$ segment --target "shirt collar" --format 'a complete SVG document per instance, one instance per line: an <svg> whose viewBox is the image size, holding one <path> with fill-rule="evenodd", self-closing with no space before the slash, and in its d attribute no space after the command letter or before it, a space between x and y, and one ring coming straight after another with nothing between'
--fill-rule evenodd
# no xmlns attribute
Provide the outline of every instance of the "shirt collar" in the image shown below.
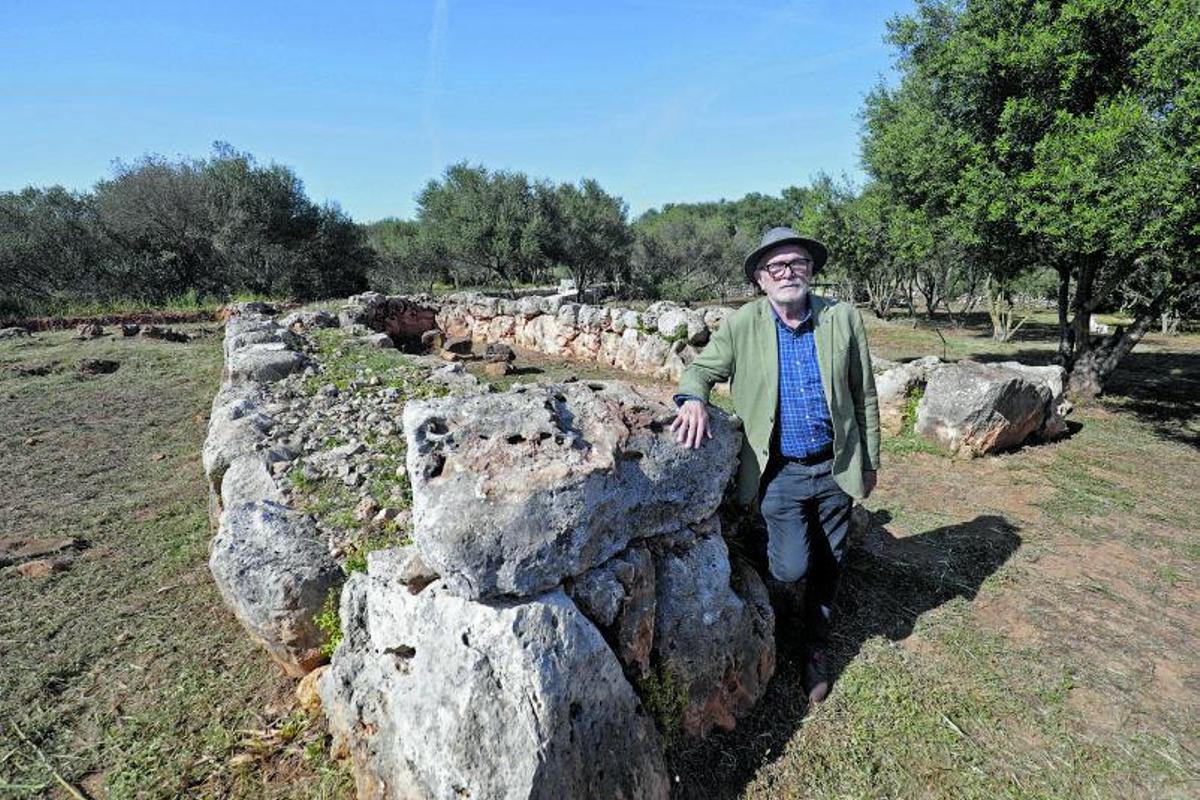
<svg viewBox="0 0 1200 800"><path fill-rule="evenodd" d="M807 327L812 327L813 323L813 307L810 294L810 300L806 306L806 314L794 329L782 320L774 306L768 301L768 305L771 309L772 315L778 327L783 330L792 333L798 333L802 331Z"/></svg>

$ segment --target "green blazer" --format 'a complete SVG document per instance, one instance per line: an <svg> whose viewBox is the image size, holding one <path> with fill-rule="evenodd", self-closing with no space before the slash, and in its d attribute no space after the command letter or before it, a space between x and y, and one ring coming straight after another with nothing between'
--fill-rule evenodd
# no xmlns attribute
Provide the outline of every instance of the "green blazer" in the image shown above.
<svg viewBox="0 0 1200 800"><path fill-rule="evenodd" d="M748 303L724 321L705 348L685 370L680 380L679 392L708 400L713 385L729 380L734 409L743 422L744 434L737 485L738 502L748 505L756 500L761 477L767 463L776 422L779 397L779 371L775 315L766 296ZM880 430L878 405L866 334L859 311L851 305L808 295L813 316L815 342L824 392L831 414L834 439L833 479L853 498L863 498L863 471L880 468Z"/></svg>

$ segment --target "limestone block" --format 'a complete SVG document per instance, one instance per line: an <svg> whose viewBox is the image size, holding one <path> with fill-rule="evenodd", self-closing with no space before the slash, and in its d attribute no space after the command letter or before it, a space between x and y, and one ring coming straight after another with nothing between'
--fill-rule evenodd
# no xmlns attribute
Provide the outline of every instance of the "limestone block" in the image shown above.
<svg viewBox="0 0 1200 800"><path fill-rule="evenodd" d="M404 429L408 440L407 465L413 487L414 539L425 561L441 575L453 591L472 598L502 595L524 596L544 591L613 557L635 537L647 537L677 529L714 513L735 467L741 436L724 413L712 411L713 438L700 453L680 447L668 431L676 409L665 393L657 396L619 382L581 382L561 385L519 386L501 394L409 402L404 411Z"/></svg>
<svg viewBox="0 0 1200 800"><path fill-rule="evenodd" d="M930 372L924 394L917 410L916 431L954 453L965 455L981 455L1017 446L1043 426L1047 406L1053 397L1045 385L1032 383L1016 371L993 365L964 361L939 367Z"/></svg>
<svg viewBox="0 0 1200 800"><path fill-rule="evenodd" d="M336 748L351 754L359 798L634 798L667 799L670 786L655 728L602 636L560 589L519 603L484 604L457 597L437 581L415 595L369 562L368 572L347 584L343 593L342 614L345 636L319 689Z"/></svg>
<svg viewBox="0 0 1200 800"><path fill-rule="evenodd" d="M267 501L227 507L211 549L209 565L222 597L248 632L288 674L298 678L320 664L322 637L314 622L330 590L341 582L344 574L330 556L324 540L312 519L282 505Z"/></svg>

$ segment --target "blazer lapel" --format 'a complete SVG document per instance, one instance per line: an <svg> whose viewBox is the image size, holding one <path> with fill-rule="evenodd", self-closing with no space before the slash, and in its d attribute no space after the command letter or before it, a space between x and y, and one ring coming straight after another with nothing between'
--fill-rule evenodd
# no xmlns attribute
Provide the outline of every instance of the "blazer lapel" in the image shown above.
<svg viewBox="0 0 1200 800"><path fill-rule="evenodd" d="M768 299L762 298L760 302L758 331L760 339L759 351L762 355L764 376L768 379L763 384L769 388L763 407L764 417L768 419L775 415L779 397L779 369L777 332L775 315Z"/></svg>
<svg viewBox="0 0 1200 800"><path fill-rule="evenodd" d="M827 402L832 410L833 396L833 342L832 327L826 318L826 303L816 295L810 294L809 299L813 319L814 335L814 341L817 352L818 364Z"/></svg>

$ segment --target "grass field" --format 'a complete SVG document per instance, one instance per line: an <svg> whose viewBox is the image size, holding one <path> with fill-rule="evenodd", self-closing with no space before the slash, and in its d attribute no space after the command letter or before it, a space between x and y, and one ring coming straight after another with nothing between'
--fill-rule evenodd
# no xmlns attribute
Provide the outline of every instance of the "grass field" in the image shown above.
<svg viewBox="0 0 1200 800"><path fill-rule="evenodd" d="M1101 403L1074 411L1070 439L969 462L890 445L880 488L869 502L872 530L851 552L837 638L838 680L828 703L814 710L803 704L795 662L786 649L767 697L736 731L675 749L669 757L680 797L1193 797L1200 793L1200 632L1198 467L1200 462L1200 336L1147 340L1132 354ZM58 331L0 345L0 537L77 536L86 543L65 571L35 579L0 568L0 797L69 796L64 781L90 797L350 797L348 771L327 759L321 724L296 709L291 686L246 639L218 599L205 563L210 532L199 451L220 370L220 335L182 344L111 337L84 343ZM944 332L948 356L1046 361L1052 351L1045 324L1030 322L1015 343L995 345L976 327ZM870 326L874 351L891 359L943 352L937 333L895 322ZM73 367L85 355L119 360L115 374L81 377ZM525 378L573 370L547 362L528 368Z"/></svg>

